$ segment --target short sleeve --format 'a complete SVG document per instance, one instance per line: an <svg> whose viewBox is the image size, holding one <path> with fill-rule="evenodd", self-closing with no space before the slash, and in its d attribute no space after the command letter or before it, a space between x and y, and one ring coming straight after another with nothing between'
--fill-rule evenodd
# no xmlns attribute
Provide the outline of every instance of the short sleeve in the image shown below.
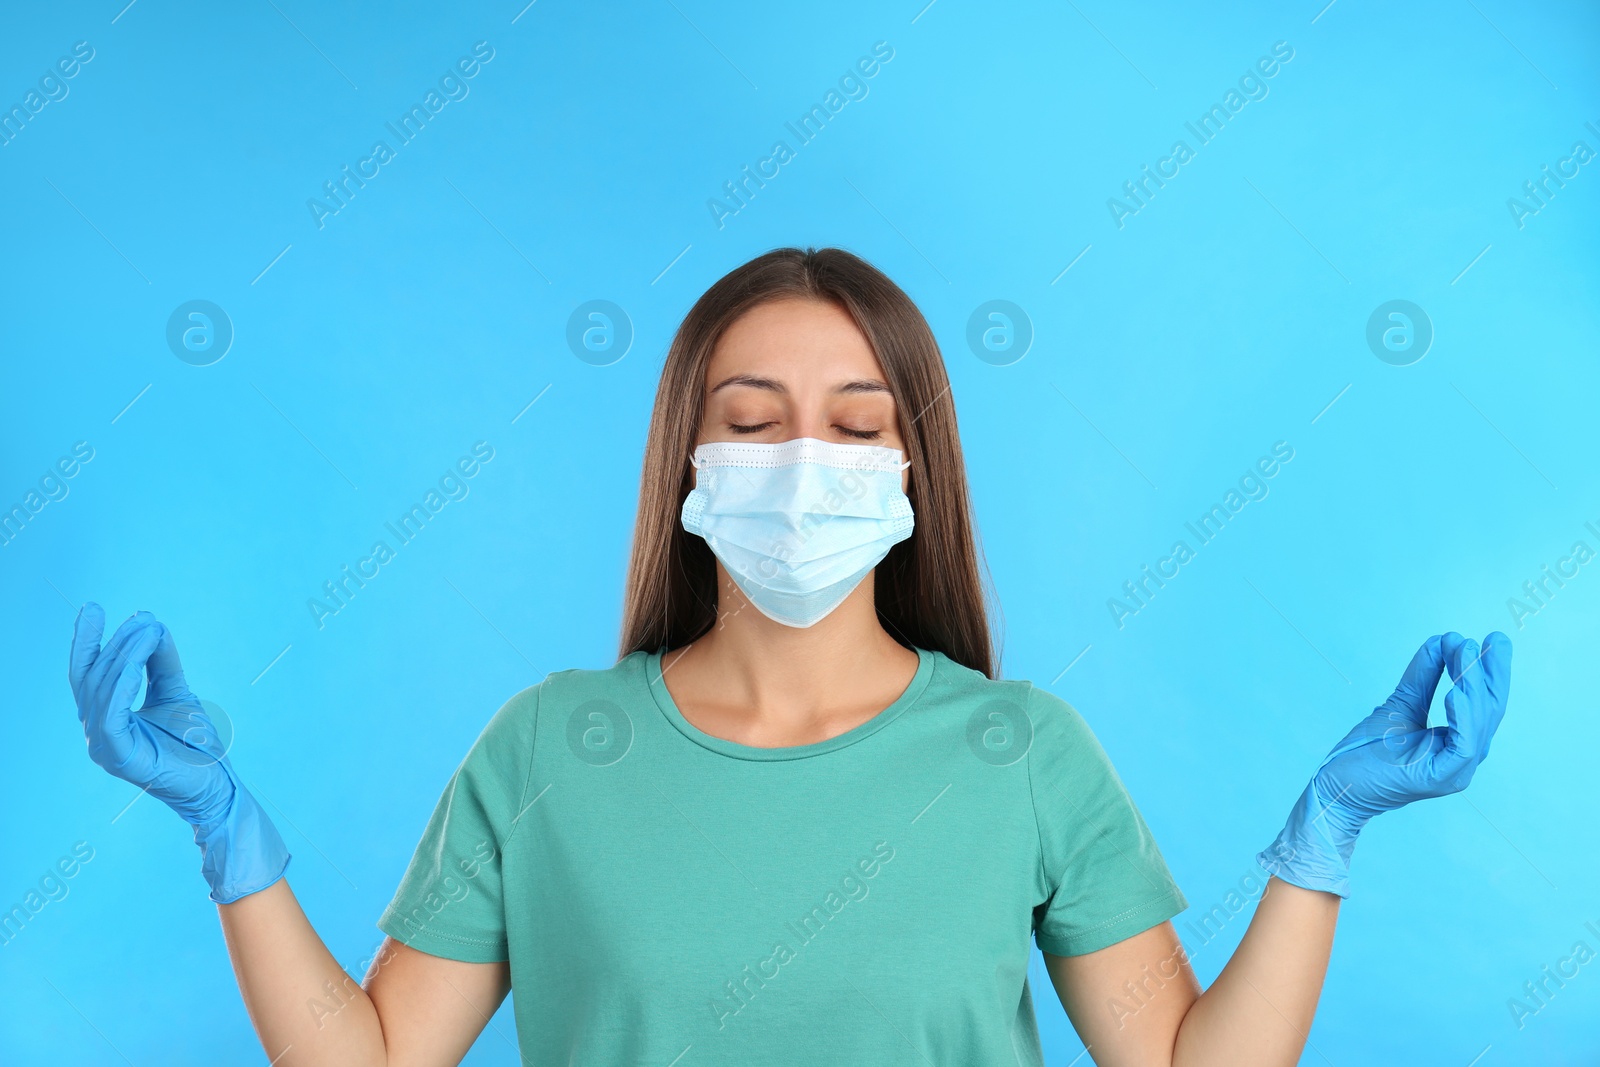
<svg viewBox="0 0 1600 1067"><path fill-rule="evenodd" d="M1142 817L1089 726L1071 705L1046 691L1032 689L1028 711L1034 732L1028 755L1031 792L1039 834L1045 901L1034 910L1035 939L1041 951L1065 957L1093 952L1148 929L1182 912L1188 906Z"/></svg>
<svg viewBox="0 0 1600 1067"><path fill-rule="evenodd" d="M502 857L518 826L530 775L540 687L534 686L519 693L504 704L485 727L449 781L437 803L397 891L377 922L378 927L396 940L428 954L466 962L501 962L509 959L505 924Z"/></svg>

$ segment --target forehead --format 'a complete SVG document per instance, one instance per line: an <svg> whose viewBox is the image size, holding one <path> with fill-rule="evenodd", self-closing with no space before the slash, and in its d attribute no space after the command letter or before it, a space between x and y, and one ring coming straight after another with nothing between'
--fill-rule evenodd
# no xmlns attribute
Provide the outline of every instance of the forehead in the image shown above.
<svg viewBox="0 0 1600 1067"><path fill-rule="evenodd" d="M830 302L788 298L766 302L741 315L724 331L715 348L707 369L707 387L735 374L758 374L796 384L812 379L831 382L838 379L883 378L882 370L867 339L844 308Z"/></svg>

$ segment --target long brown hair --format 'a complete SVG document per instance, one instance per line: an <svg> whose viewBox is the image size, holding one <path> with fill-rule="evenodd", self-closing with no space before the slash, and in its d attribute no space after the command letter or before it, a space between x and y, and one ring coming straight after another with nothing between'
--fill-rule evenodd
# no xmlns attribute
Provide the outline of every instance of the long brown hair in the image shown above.
<svg viewBox="0 0 1600 1067"><path fill-rule="evenodd" d="M916 518L913 536L895 545L875 570L875 604L882 626L903 645L936 651L994 678L998 659L988 621L988 592L976 543L954 405L941 353L931 329L908 295L878 269L852 253L836 248L780 248L759 256L723 276L696 301L673 338L659 382L644 455L639 504L626 587L620 654L677 648L703 635L716 622L716 559L704 540L682 529L679 509L693 486L689 457L698 436L703 410L706 371L717 341L736 318L763 302L786 298L831 301L850 314L877 356L897 406L911 474L908 492Z"/></svg>

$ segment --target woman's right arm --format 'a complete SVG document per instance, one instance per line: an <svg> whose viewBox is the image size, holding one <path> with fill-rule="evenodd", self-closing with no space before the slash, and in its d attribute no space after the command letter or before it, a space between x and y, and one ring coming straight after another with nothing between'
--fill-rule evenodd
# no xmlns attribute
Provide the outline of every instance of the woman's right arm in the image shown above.
<svg viewBox="0 0 1600 1067"><path fill-rule="evenodd" d="M217 907L241 993L263 1048L274 1067L432 1067L459 1063L511 988L508 963L466 963L429 955L386 937L361 986L348 976L322 943L283 878L265 889Z"/></svg>
<svg viewBox="0 0 1600 1067"><path fill-rule="evenodd" d="M459 1063L510 988L506 963L467 963L431 956L386 938L362 986L346 974L315 933L283 876L291 856L271 821L234 772L207 712L187 686L170 630L145 611L128 618L102 649L104 611L91 601L81 609L74 630L69 677L91 760L165 803L193 828L243 999L272 1067L437 1067ZM131 705L143 679L147 681L145 702L136 712Z"/></svg>

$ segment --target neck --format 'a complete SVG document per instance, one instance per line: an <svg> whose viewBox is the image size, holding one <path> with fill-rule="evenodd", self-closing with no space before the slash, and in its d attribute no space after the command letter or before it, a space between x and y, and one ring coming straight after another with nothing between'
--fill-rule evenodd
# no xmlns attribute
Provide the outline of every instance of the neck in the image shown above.
<svg viewBox="0 0 1600 1067"><path fill-rule="evenodd" d="M739 716L767 736L810 729L820 722L873 714L889 704L907 685L916 668L916 653L897 642L879 623L874 602L872 573L837 608L810 628L791 627L769 619L747 601L719 564L718 624L695 642L664 657L663 668L670 688L709 717Z"/></svg>

